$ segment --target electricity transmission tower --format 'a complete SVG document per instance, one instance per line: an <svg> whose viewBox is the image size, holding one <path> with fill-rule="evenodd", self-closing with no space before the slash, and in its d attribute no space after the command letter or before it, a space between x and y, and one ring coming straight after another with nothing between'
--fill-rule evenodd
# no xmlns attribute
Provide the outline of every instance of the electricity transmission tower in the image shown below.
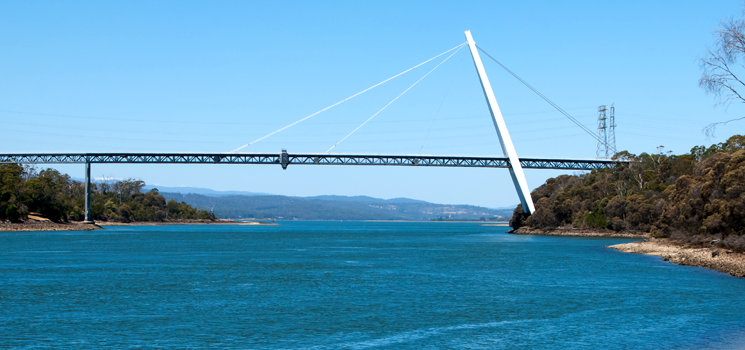
<svg viewBox="0 0 745 350"><path fill-rule="evenodd" d="M605 104L598 107L598 142L596 156L599 159L609 159L616 153L615 128L615 117L614 115L615 109L612 103L609 110Z"/></svg>

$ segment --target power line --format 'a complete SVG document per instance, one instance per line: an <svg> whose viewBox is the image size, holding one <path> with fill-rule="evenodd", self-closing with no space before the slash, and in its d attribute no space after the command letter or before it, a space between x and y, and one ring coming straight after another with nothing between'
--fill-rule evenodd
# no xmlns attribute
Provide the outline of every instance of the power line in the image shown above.
<svg viewBox="0 0 745 350"><path fill-rule="evenodd" d="M599 142L603 142L595 133L581 123L545 96L501 63L481 48L478 46L476 47L510 74L518 80L535 93L550 105L569 119L583 130L589 135Z"/></svg>

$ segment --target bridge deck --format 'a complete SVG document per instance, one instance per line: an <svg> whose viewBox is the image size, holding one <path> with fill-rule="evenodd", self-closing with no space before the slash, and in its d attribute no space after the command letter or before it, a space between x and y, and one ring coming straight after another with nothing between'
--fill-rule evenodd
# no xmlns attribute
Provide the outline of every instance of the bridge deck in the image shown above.
<svg viewBox="0 0 745 350"><path fill-rule="evenodd" d="M282 152L273 154L239 153L36 153L0 154L0 163L58 164L109 163L183 164L277 164L285 168L289 165L362 165L397 166L469 167L494 168L508 168L510 160L506 157L427 155L360 155L338 154L292 154ZM584 159L519 158L522 168L537 169L586 170L609 168L628 162L619 160Z"/></svg>

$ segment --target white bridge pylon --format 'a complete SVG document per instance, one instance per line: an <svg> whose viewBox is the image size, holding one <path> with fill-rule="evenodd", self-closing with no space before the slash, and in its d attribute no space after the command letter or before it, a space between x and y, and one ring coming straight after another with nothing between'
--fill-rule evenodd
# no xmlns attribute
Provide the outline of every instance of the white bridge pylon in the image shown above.
<svg viewBox="0 0 745 350"><path fill-rule="evenodd" d="M487 103L504 155L509 158L509 171L521 203L524 212L530 214L535 213L535 208L520 161L517 155L505 122L498 105L483 65L476 45L469 30L464 32L476 68Z"/></svg>

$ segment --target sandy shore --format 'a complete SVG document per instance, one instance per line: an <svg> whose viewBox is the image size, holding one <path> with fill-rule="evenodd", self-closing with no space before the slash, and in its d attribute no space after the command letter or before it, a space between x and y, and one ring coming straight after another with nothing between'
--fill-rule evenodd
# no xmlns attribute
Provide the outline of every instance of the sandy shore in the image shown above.
<svg viewBox="0 0 745 350"><path fill-rule="evenodd" d="M620 238L635 238L642 239L650 237L647 233L618 232L611 230L594 230L569 228L545 229L534 229L526 227L522 227L518 229L510 231L511 234L526 235L560 236L591 237Z"/></svg>
<svg viewBox="0 0 745 350"><path fill-rule="evenodd" d="M606 246L623 252L659 256L672 263L681 265L703 267L715 270L738 277L745 277L745 254L733 252L729 250L714 247L694 248L683 247L672 241L661 239L649 239L651 240Z"/></svg>

